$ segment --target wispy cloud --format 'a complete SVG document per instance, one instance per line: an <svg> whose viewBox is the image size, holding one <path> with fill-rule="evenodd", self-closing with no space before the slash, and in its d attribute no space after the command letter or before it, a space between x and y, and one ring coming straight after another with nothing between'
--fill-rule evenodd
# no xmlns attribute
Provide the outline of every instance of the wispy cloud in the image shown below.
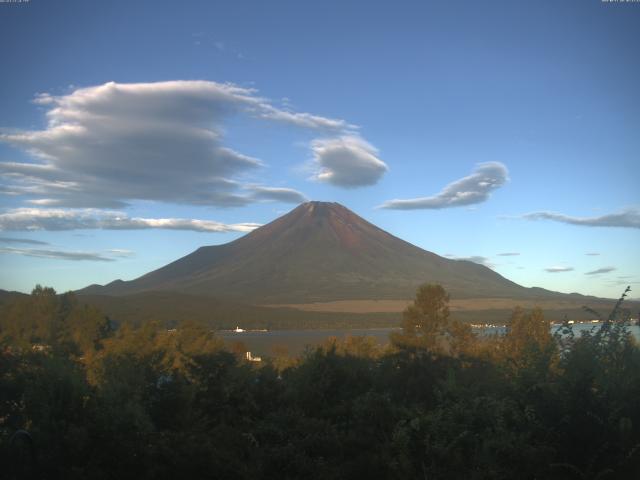
<svg viewBox="0 0 640 480"><path fill-rule="evenodd" d="M508 170L504 164L497 162L480 163L472 174L449 184L439 193L433 196L409 199L396 199L387 201L378 208L403 210L418 209L438 209L476 204L484 202L489 199L491 192L505 184L508 179Z"/></svg>
<svg viewBox="0 0 640 480"><path fill-rule="evenodd" d="M110 249L106 251L108 252L107 253L114 257L121 258L127 258L131 257L135 255L135 252L127 249Z"/></svg>
<svg viewBox="0 0 640 480"><path fill-rule="evenodd" d="M594 227L609 227L632 228L640 228L640 209L632 208L618 213L609 214L593 217L580 217L570 216L559 213L543 211L526 214L520 217L529 220L550 220L574 225Z"/></svg>
<svg viewBox="0 0 640 480"><path fill-rule="evenodd" d="M174 218L150 218L130 217L123 212L92 209L53 209L19 208L0 214L0 230L17 231L47 230L54 231L84 229L126 230L154 229L187 230L202 232L249 232L261 225L254 223L243 223L227 224L209 220Z"/></svg>
<svg viewBox="0 0 640 480"><path fill-rule="evenodd" d="M169 81L153 83L121 84L112 82L97 86L77 89L64 96L39 95L34 102L47 109L47 127L42 130L8 132L0 134L0 140L32 154L33 162L0 162L0 187L5 194L25 196L32 205L52 207L91 208L122 208L135 199L197 205L242 206L261 199L259 195L243 192L244 182L265 164L262 160L237 151L225 144L225 127L230 116L239 114L310 130L318 134L339 136L357 131L357 127L345 121L304 112L296 112L275 107L269 100L259 96L256 90L231 84L206 81ZM271 199L298 200L293 191L288 195L271 195Z"/></svg>
<svg viewBox="0 0 640 480"><path fill-rule="evenodd" d="M0 237L0 243L9 244L14 244L37 245L43 245L41 246L49 245L48 242L41 241L37 240L21 238L5 237Z"/></svg>
<svg viewBox="0 0 640 480"><path fill-rule="evenodd" d="M460 260L467 261L479 264L490 268L494 268L495 265L492 263L488 257L480 256L472 256L468 257L453 257L454 260Z"/></svg>
<svg viewBox="0 0 640 480"><path fill-rule="evenodd" d="M334 133L357 130L358 127L340 119L336 119L328 118L307 113L299 113L277 108L267 103L261 103L257 109L257 116L264 119L275 120L283 123L287 123L298 127Z"/></svg>
<svg viewBox="0 0 640 480"><path fill-rule="evenodd" d="M592 271L586 272L585 275L595 275L607 273L617 270L616 269L615 267L603 267Z"/></svg>
<svg viewBox="0 0 640 480"><path fill-rule="evenodd" d="M316 171L313 178L319 181L346 188L352 188L372 185L378 182L388 169L387 165L379 158L379 152L375 147L356 135L346 135L335 138L316 139L310 144L313 153L314 167Z"/></svg>
<svg viewBox="0 0 640 480"><path fill-rule="evenodd" d="M517 252L502 252L504 253L499 253L496 255L501 256L518 256L521 254Z"/></svg>
<svg viewBox="0 0 640 480"><path fill-rule="evenodd" d="M553 266L543 269L547 272L552 273L559 273L573 271L574 269L573 267L563 266Z"/></svg>
<svg viewBox="0 0 640 480"><path fill-rule="evenodd" d="M598 256L601 254L597 252L588 252L586 253L585 254L585 255L590 256Z"/></svg>
<svg viewBox="0 0 640 480"><path fill-rule="evenodd" d="M26 249L6 247L0 247L0 254L13 254L32 257L77 261L91 261L110 262L115 260L99 253L91 252L69 251L42 249Z"/></svg>

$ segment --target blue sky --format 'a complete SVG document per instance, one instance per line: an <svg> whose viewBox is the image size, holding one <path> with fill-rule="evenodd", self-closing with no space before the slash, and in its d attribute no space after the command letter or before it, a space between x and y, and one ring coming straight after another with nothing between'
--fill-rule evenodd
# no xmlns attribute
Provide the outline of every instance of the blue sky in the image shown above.
<svg viewBox="0 0 640 480"><path fill-rule="evenodd" d="M0 4L1 77L0 102L0 289L28 291L38 282L62 291L141 275L205 245L225 243L286 212L304 199L337 201L395 235L437 254L480 261L519 284L615 298L629 284L635 297L640 291L640 101L639 80L640 4L583 0L520 2L505 1L413 2L186 1L30 2Z"/></svg>

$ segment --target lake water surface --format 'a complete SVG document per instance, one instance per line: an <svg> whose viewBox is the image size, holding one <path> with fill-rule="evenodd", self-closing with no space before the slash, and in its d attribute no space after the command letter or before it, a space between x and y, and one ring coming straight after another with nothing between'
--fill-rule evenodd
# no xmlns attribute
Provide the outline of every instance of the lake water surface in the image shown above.
<svg viewBox="0 0 640 480"><path fill-rule="evenodd" d="M290 355L298 355L304 352L305 348L318 346L332 336L342 340L347 336L368 336L374 338L380 346L389 343L389 333L402 330L398 328L373 328L371 329L343 329L321 330L285 330L236 332L232 331L220 331L216 333L229 344L236 342L241 342L245 345L247 350L258 356L268 356L273 355L275 347L285 347ZM585 331L599 327L599 324L581 323L573 325L573 330L576 336ZM504 327L488 327L481 329L474 329L477 333L486 334L499 334L504 333ZM640 326L630 326L630 330L637 340L640 341ZM557 330L558 326L551 326L553 333Z"/></svg>

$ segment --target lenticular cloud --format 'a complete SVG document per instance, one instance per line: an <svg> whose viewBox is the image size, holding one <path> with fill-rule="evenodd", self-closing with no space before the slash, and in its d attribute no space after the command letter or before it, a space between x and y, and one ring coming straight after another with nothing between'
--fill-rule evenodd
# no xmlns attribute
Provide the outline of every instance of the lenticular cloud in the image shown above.
<svg viewBox="0 0 640 480"><path fill-rule="evenodd" d="M444 187L442 191L433 196L408 199L400 199L390 200L381 205L379 208L404 210L417 209L439 209L477 204L488 200L492 192L506 183L508 179L508 171L505 165L499 162L480 163L472 174L455 181Z"/></svg>
<svg viewBox="0 0 640 480"><path fill-rule="evenodd" d="M379 159L377 149L360 137L353 135L346 135L336 138L318 139L313 141L311 146L317 170L315 177L318 181L326 182L341 187L351 188L371 185L376 183L385 174L388 169L387 165Z"/></svg>

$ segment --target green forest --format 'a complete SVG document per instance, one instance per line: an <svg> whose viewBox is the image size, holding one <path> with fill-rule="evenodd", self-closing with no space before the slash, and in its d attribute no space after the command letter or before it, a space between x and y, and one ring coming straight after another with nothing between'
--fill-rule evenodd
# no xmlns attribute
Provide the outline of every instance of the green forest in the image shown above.
<svg viewBox="0 0 640 480"><path fill-rule="evenodd" d="M542 311L514 309L505 335L477 336L468 325L450 317L448 295L440 285L423 285L398 321L402 328L384 348L364 336L333 339L295 359L280 351L258 363L245 360L242 350L228 347L205 325L188 320L174 327L155 322L115 325L97 307L84 304L71 293L59 295L51 288L36 287L31 295L7 300L0 309L0 477L11 479L113 479L136 478L288 479L628 479L640 475L640 348L627 328L629 320L622 297L598 327L578 337L567 320L554 336Z"/></svg>

